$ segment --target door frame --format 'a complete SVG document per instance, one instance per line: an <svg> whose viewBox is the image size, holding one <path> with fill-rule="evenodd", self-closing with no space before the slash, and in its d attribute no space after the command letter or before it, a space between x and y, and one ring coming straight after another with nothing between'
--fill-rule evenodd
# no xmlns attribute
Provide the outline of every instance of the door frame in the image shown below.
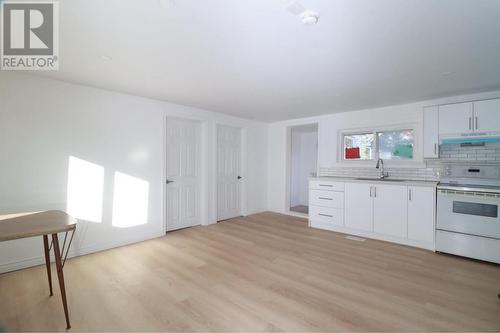
<svg viewBox="0 0 500 333"><path fill-rule="evenodd" d="M162 210L162 227L161 234L164 235L167 233L168 218L167 209L167 186L166 182L167 172L167 123L169 119L173 119L196 122L198 124L201 131L199 139L200 141L200 177L199 181L200 195L199 209L200 213L200 225L207 225L207 211L208 207L207 202L207 184L208 174L206 169L208 164L207 161L208 154L207 153L208 145L207 141L208 133L208 122L197 118L184 117L172 115L166 115L163 120L162 141L162 176L161 180L162 186L162 204L161 202Z"/></svg>
<svg viewBox="0 0 500 333"><path fill-rule="evenodd" d="M220 126L231 127L239 129L240 133L240 174L242 177L239 188L240 194L240 216L245 216L247 211L246 202L246 163L244 163L246 155L245 147L246 145L246 131L244 127L218 122L214 123L214 135L213 137L215 150L214 148L213 169L214 181L213 185L214 211L214 223L218 223L218 178L217 174L218 152L219 148L218 143L218 133Z"/></svg>
<svg viewBox="0 0 500 333"><path fill-rule="evenodd" d="M286 131L286 155L285 160L286 166L285 197L285 213L288 215L302 217L308 217L308 214L301 213L295 212L290 210L291 206L290 202L291 196L290 197L291 181L291 168L292 146L292 129L294 128L313 125L317 125L317 140L316 163L316 174L319 175L319 138L320 126L319 121L309 122L303 123L287 126Z"/></svg>

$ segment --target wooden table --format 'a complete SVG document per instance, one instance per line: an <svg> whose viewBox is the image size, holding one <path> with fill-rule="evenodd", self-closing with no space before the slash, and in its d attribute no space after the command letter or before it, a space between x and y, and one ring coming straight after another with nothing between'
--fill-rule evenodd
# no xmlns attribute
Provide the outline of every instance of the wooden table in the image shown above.
<svg viewBox="0 0 500 333"><path fill-rule="evenodd" d="M50 295L53 296L51 274L50 251L53 244L58 278L66 321L67 329L71 328L69 319L63 269L67 256L76 228L77 220L62 211L46 211L44 212L25 214L16 214L0 216L0 241L5 241L25 238L39 236L43 236L45 259L50 291ZM64 241L62 249L60 248L58 234L63 232L65 233ZM66 242L69 232L71 232L71 237L66 248ZM50 246L48 236L52 234L52 242Z"/></svg>

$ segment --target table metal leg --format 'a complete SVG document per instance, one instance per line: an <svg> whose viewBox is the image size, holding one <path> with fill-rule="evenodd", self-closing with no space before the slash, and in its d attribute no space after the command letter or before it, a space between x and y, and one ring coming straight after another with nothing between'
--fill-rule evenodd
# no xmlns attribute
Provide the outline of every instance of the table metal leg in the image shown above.
<svg viewBox="0 0 500 333"><path fill-rule="evenodd" d="M53 296L53 292L51 274L51 270L50 253L48 239L48 235L43 235L44 249L46 266L50 292L50 296Z"/></svg>
<svg viewBox="0 0 500 333"><path fill-rule="evenodd" d="M61 258L61 254L59 245L58 236L57 234L52 234L53 243L55 255L58 277L63 304L66 320L67 325L67 329L70 329L71 327L69 319L69 315L68 311L66 294L65 287L63 271L63 267Z"/></svg>

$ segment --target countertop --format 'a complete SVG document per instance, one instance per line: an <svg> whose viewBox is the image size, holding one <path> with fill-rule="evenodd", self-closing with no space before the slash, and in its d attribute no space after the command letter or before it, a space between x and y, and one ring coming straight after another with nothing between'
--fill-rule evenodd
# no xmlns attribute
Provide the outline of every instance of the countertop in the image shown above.
<svg viewBox="0 0 500 333"><path fill-rule="evenodd" d="M420 186L435 187L438 185L439 181L412 180L398 180L397 178L391 179L390 177L384 180L376 179L359 179L358 177L354 178L346 177L337 177L331 176L333 177L311 177L310 180L330 181L339 182L365 183L375 183L395 185L401 184L400 185Z"/></svg>

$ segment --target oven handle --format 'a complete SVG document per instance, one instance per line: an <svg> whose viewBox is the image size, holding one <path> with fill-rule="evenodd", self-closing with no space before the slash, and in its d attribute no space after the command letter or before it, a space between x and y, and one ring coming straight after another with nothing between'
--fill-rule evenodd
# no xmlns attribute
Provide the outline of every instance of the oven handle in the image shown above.
<svg viewBox="0 0 500 333"><path fill-rule="evenodd" d="M437 194L440 196L450 196L468 198L480 198L490 200L500 199L500 194L487 192L473 191L464 191L454 190L442 189L438 189Z"/></svg>

